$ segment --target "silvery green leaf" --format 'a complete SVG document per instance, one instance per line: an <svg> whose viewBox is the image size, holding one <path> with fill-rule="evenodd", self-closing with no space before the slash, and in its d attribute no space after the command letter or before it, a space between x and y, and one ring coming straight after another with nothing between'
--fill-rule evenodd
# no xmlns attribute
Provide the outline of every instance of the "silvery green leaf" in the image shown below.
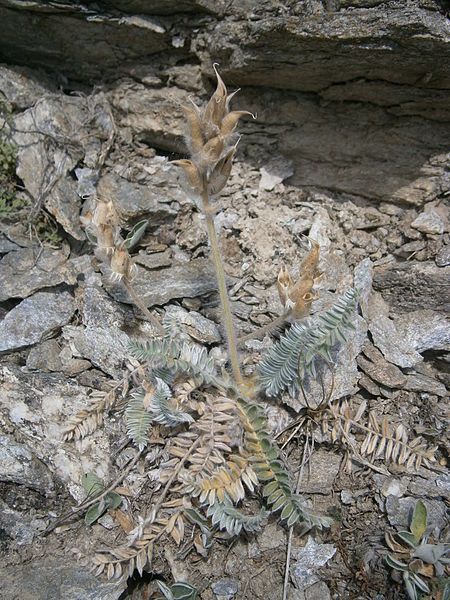
<svg viewBox="0 0 450 600"><path fill-rule="evenodd" d="M197 589L190 585L191 584L181 582L177 582L172 585L170 589L173 596L174 600L194 600L198 597L198 593Z"/></svg>
<svg viewBox="0 0 450 600"><path fill-rule="evenodd" d="M90 526L94 523L103 515L106 510L105 505L101 506L100 503L96 503L88 509L85 515L85 521L86 525Z"/></svg>
<svg viewBox="0 0 450 600"><path fill-rule="evenodd" d="M137 245L137 244L143 236L145 232L146 228L148 224L148 220L143 220L134 225L134 226L127 236L125 240L125 245L128 250L130 250Z"/></svg>
<svg viewBox="0 0 450 600"><path fill-rule="evenodd" d="M158 580L157 583L166 600L174 600L174 598L170 589L167 585L162 582Z"/></svg>
<svg viewBox="0 0 450 600"><path fill-rule="evenodd" d="M120 495L115 492L109 492L105 497L105 503L108 509L109 508L115 509L119 507L122 502L122 498Z"/></svg>
<svg viewBox="0 0 450 600"><path fill-rule="evenodd" d="M430 564L433 564L440 560L442 556L444 556L448 550L444 544L421 544L415 551L413 555L414 558L418 558Z"/></svg>
<svg viewBox="0 0 450 600"><path fill-rule="evenodd" d="M94 473L87 473L83 475L81 483L88 497L94 497L102 493L104 489L104 485L101 479Z"/></svg>
<svg viewBox="0 0 450 600"><path fill-rule="evenodd" d="M427 510L425 504L420 500L418 500L415 506L411 522L410 529L411 533L415 536L418 542L420 541L425 532L427 524Z"/></svg>
<svg viewBox="0 0 450 600"><path fill-rule="evenodd" d="M88 240L92 245L96 246L97 244L97 237L87 228L86 227L85 232L86 236Z"/></svg>
<svg viewBox="0 0 450 600"><path fill-rule="evenodd" d="M430 593L430 589L424 580L415 573L409 574L411 579L419 590L425 593Z"/></svg>
<svg viewBox="0 0 450 600"><path fill-rule="evenodd" d="M405 583L406 590L410 599L411 600L418 600L418 596L416 588L414 584L410 579L410 575L406 570L403 574L404 583Z"/></svg>
<svg viewBox="0 0 450 600"><path fill-rule="evenodd" d="M417 547L418 541L415 535L414 536L411 532L405 531L401 531L397 533L397 535L400 539L413 548Z"/></svg>
<svg viewBox="0 0 450 600"><path fill-rule="evenodd" d="M386 555L385 558L386 563L392 568L397 570L404 571L408 568L406 564L399 561L390 555Z"/></svg>

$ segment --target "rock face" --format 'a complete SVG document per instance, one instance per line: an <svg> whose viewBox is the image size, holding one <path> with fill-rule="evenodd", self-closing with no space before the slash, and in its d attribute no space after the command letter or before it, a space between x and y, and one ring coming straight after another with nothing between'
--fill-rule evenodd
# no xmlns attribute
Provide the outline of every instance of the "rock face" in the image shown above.
<svg viewBox="0 0 450 600"><path fill-rule="evenodd" d="M169 268L155 271L149 271L139 266L134 285L136 292L147 307L165 304L175 298L192 298L216 291L216 282L210 261L203 259L197 259L185 264L175 264ZM120 285L111 286L110 290L116 299L122 302L131 302L125 289ZM105 285L110 285L106 281Z"/></svg>
<svg viewBox="0 0 450 600"><path fill-rule="evenodd" d="M126 587L126 583L104 583L87 570L77 565L75 560L72 565L63 560L53 562L44 566L41 561L25 566L19 576L17 567L4 569L3 590L7 595L6 597L13 599L20 598L24 600L58 600L62 598L81 600L117 600ZM20 588L20 596L16 593Z"/></svg>
<svg viewBox="0 0 450 600"><path fill-rule="evenodd" d="M44 464L35 457L27 446L17 443L8 436L1 435L0 440L0 481L7 482L14 482L37 490L44 494L49 493L53 486L50 473Z"/></svg>
<svg viewBox="0 0 450 600"><path fill-rule="evenodd" d="M38 292L33 296L24 300L16 307L9 312L0 324L0 352L6 352L35 344L69 322L75 310L75 304L72 296L67 292L60 293Z"/></svg>
<svg viewBox="0 0 450 600"><path fill-rule="evenodd" d="M63 252L45 248L41 250L37 248L22 248L6 255L0 262L0 301L4 301L10 298L25 298L40 289L54 286L69 280L71 275L71 265Z"/></svg>
<svg viewBox="0 0 450 600"><path fill-rule="evenodd" d="M212 62L219 61L224 78L243 89L239 103L258 114L258 122L246 124L247 158L253 162L276 149L293 160L292 184L321 188L373 199L419 204L432 200L448 188L448 139L450 131L450 102L449 98L450 26L441 2L432 0L385 4L366 0L274 4L270 1L220 2L185 0L181 2L104 1L80 3L30 2L19 0L1 0L0 7L2 30L0 49L6 61L54 70L73 82L98 83L101 77L111 81L126 77L112 86L109 96L117 117L130 134L166 151L183 152L183 135L178 104L193 88L200 96L204 90L198 73L212 74ZM74 191L56 184L46 202L61 224L73 208ZM67 155L56 155L52 169L70 170L79 159L81 149L76 143ZM23 90L18 81L12 95L19 106L37 93L34 87ZM73 110L79 111L86 102L82 98L73 99ZM49 98L36 111L44 116L48 104L56 101ZM61 211L61 193L67 198L66 211ZM71 234L78 237L81 232L72 226ZM259 134L262 123L265 130L264 138Z"/></svg>
<svg viewBox="0 0 450 600"><path fill-rule="evenodd" d="M422 309L441 310L447 313L450 308L448 292L448 284L450 273L450 267L441 268L436 266L434 262L418 262L410 261L378 268L374 273L374 288L380 291L394 309L400 312Z"/></svg>

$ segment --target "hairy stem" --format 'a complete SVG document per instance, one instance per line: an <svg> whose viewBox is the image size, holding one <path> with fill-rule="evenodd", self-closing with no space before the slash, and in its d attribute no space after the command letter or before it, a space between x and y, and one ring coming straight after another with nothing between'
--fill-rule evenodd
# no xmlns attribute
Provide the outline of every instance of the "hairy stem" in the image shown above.
<svg viewBox="0 0 450 600"><path fill-rule="evenodd" d="M274 330L279 330L282 326L286 324L291 312L290 310L282 315L276 318L268 324L261 327L250 333L245 335L238 338L238 345L242 345L246 341L254 339L257 340L261 339L268 333L276 332Z"/></svg>
<svg viewBox="0 0 450 600"><path fill-rule="evenodd" d="M135 304L142 312L146 316L150 322L155 328L158 334L163 335L164 333L164 329L155 316L150 313L150 312L138 296L135 291L132 285L129 281L124 279L123 282L126 289L129 295Z"/></svg>
<svg viewBox="0 0 450 600"><path fill-rule="evenodd" d="M209 200L206 178L204 178L203 183L202 197L203 207L211 249L211 254L215 270L218 286L221 305L223 316L229 355L233 376L238 385L243 384L243 379L239 363L237 347L237 340L234 328L230 304L227 291L224 271L217 238L213 216Z"/></svg>

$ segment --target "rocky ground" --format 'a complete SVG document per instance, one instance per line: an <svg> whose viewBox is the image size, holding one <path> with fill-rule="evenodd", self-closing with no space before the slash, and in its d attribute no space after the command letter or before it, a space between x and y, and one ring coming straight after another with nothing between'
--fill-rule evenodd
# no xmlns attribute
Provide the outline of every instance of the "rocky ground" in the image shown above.
<svg viewBox="0 0 450 600"><path fill-rule="evenodd" d="M176 313L193 339L218 351L224 347L216 287L202 215L180 186L169 160L185 156L182 106L192 98L203 102L213 88L212 62L217 59L229 89L242 87L233 104L258 116L240 123L241 140L231 177L217 204L216 220L238 333L247 334L281 313L275 282L282 263L295 273L306 252L305 235L320 242L322 275L313 313L355 282L363 291L356 330L338 356L332 402L366 400L370 409L406 427L410 440L420 434L429 446L437 446L436 463L407 471L404 466L348 455L345 448L314 431L315 447L300 490L320 511L333 513L335 525L319 534L293 535L289 595L292 600L402 598L403 588L392 580L383 559L385 530L406 526L416 499L424 500L434 537L443 541L448 533L448 492L446 415L448 404L450 328L447 319L450 252L448 195L449 191L450 31L442 5L431 0L404 3L388 2L173 2L107 1L74 3L1 0L0 131L0 383L0 549L2 556L2 599L150 599L157 590L151 575L117 583L93 576L85 565L101 545L114 545L123 529L109 513L88 529L81 518L43 535L48 525L83 499L82 474L92 471L109 483L133 455L120 412L111 412L101 427L82 440L64 442L61 435L70 417L123 378L131 367L127 339L152 336L152 328L119 285L112 283L96 258L82 226L96 189L115 203L126 231L144 217L150 223L133 256L138 269L134 287L154 314ZM206 559L166 543L156 553L153 573L169 582L184 580L199 588L201 598L282 599L288 534L273 516L259 534L234 540L217 540ZM149 450L123 484L129 491L122 508L132 521L144 512L158 483L158 455ZM274 436L303 410L301 401L288 398L264 400ZM253 373L261 351L272 342L248 341L242 356L246 373ZM284 449L292 472L299 470L305 434L302 430Z"/></svg>

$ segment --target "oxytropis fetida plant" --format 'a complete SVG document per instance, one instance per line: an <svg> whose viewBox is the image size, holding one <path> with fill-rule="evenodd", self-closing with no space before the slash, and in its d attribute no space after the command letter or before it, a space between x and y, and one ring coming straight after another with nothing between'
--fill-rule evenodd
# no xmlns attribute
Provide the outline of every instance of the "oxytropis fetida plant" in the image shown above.
<svg viewBox="0 0 450 600"><path fill-rule="evenodd" d="M185 548L206 555L217 532L230 536L257 530L268 513L277 513L288 528L298 524L304 529L328 526L330 519L314 514L295 491L282 454L268 430L264 409L258 402L258 396L277 396L283 393L300 394L307 379L316 376L316 364L325 362L330 368L333 361L332 349L345 341L357 307L357 292L350 288L326 312L307 319L315 294L313 289L319 275L319 245L311 239L309 253L301 264L299 279L295 282L286 267L281 268L277 283L283 314L273 325L288 325L287 333L267 351L251 381L243 377L235 332L214 220L215 205L212 200L227 184L239 138L235 130L240 118L251 113L230 110L231 95L217 72L217 88L204 108L193 105L185 107L189 159L173 161L189 194L197 199L205 220L217 279L231 372L218 365L210 351L194 342L180 324L167 313L161 326L155 323L157 333L152 339L130 341L130 352L136 365L130 380L131 393L127 381L124 413L128 437L139 450L128 467L111 486L88 500L82 507L96 506L93 517L106 506L98 500L118 487L121 479L146 451L150 451L159 471L149 506L139 506L143 514L127 528L127 535L120 546L99 552L93 559L99 573L106 572L109 578L140 572L151 562L154 549L166 535L179 545L185 540ZM112 203L100 197L91 218L98 247L114 278L122 280L133 299L133 264L128 250L139 233L139 227L124 240L120 237L118 216ZM116 395L123 386L118 382L107 395L94 399L90 406L73 418L65 433L66 440L77 439L89 434L102 423L105 413L114 408ZM348 411L328 414L339 426L339 432L348 433L361 417ZM257 488L265 506L261 509L250 511L247 499L255 506ZM154 323L155 318L134 298L136 302ZM271 328L253 333L256 338Z"/></svg>

